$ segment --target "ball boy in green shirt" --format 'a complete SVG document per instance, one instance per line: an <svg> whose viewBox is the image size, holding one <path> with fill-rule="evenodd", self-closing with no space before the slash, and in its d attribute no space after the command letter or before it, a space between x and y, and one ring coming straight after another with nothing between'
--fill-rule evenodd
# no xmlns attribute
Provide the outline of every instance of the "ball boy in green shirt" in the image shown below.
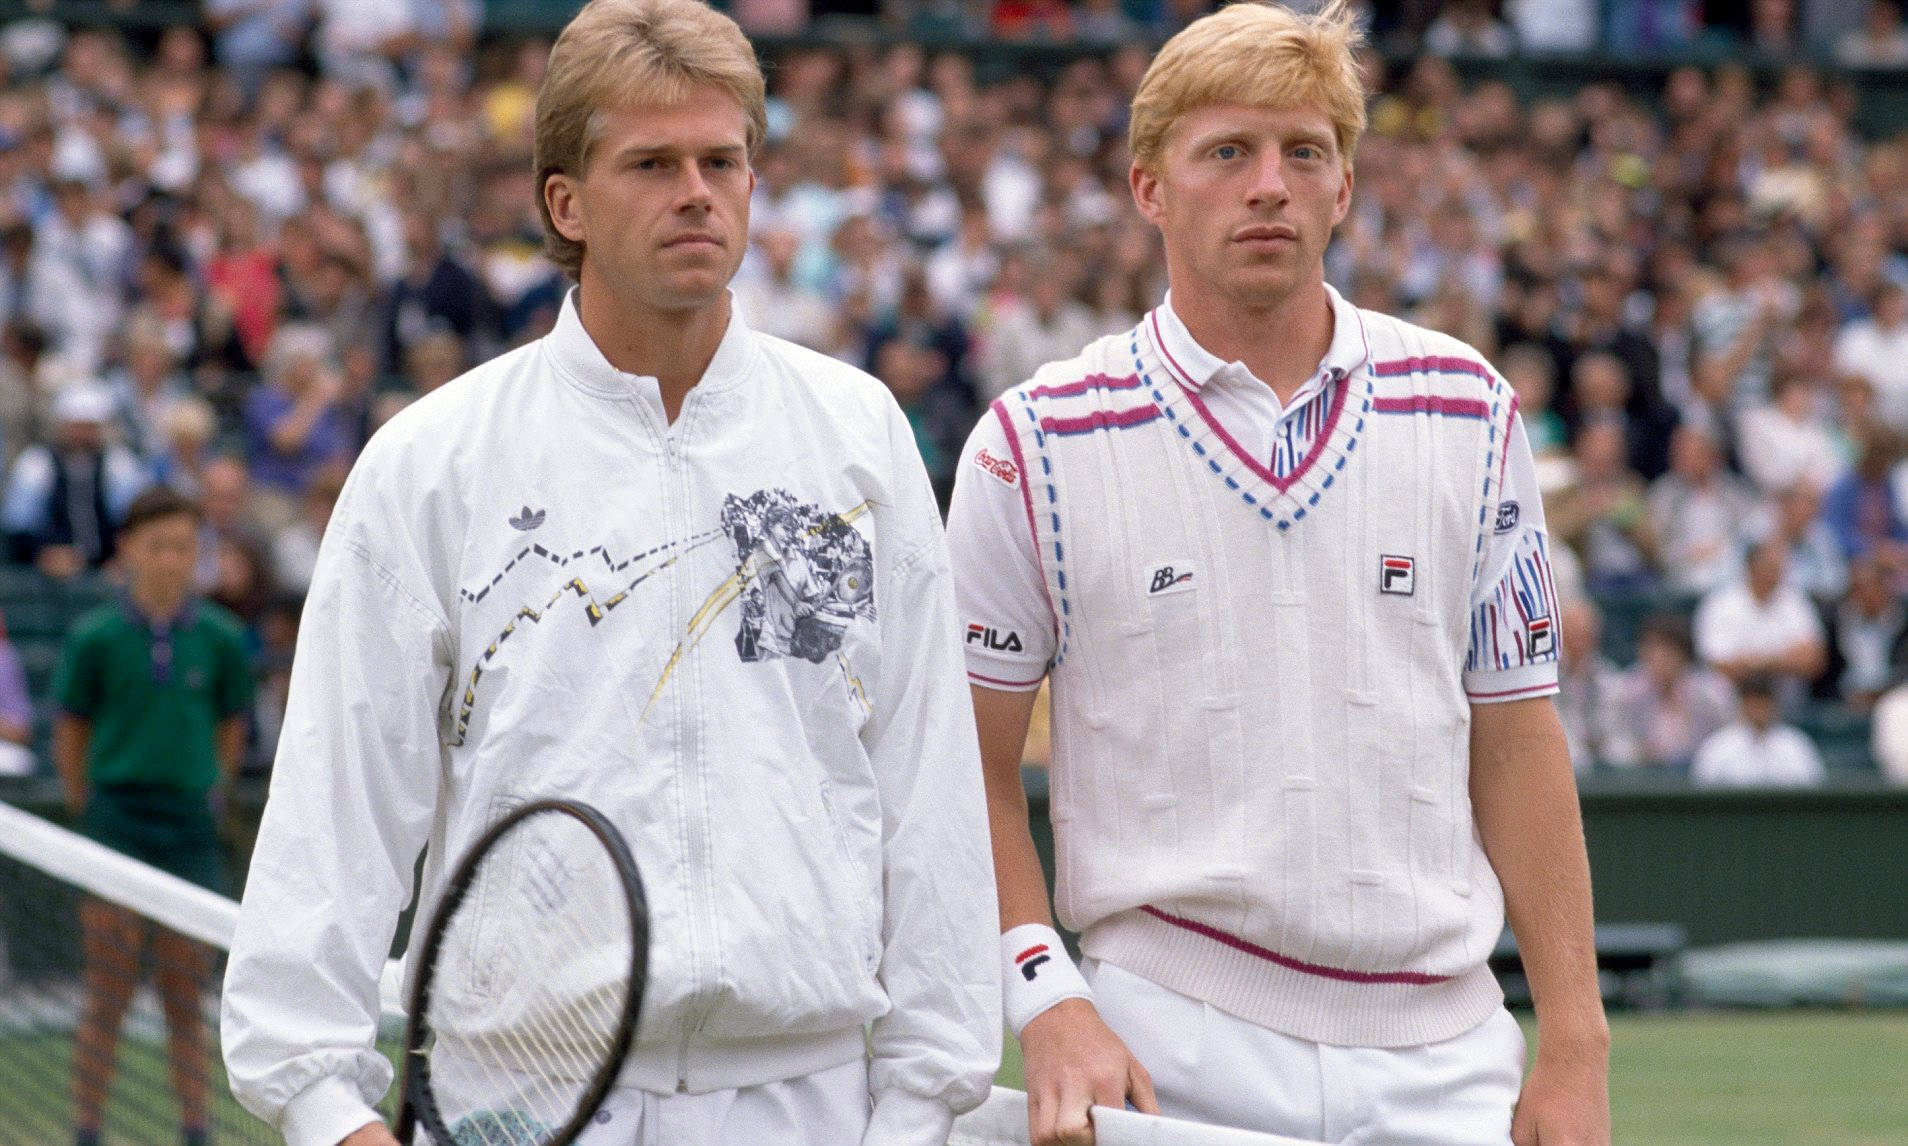
<svg viewBox="0 0 1908 1146"><path fill-rule="evenodd" d="M253 683L240 623L229 612L190 595L198 553L199 507L170 489L155 488L134 499L118 537L119 553L128 578L123 599L82 616L69 632L53 690L60 709L54 732L54 757L68 808L89 838L216 891L225 883L213 803L235 774L243 748ZM149 950L168 1028L168 1056L188 1146L205 1142L209 1061L199 1000L213 961L205 947L103 900L89 899L81 904L86 997L74 1054L77 1146L96 1146L121 1022L140 978L142 956Z"/></svg>

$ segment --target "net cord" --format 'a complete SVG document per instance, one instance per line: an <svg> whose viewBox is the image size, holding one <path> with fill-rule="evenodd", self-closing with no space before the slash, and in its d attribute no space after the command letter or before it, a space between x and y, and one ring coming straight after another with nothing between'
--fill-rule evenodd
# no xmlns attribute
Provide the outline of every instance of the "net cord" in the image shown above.
<svg viewBox="0 0 1908 1146"><path fill-rule="evenodd" d="M224 951L230 949L237 924L239 905L229 898L152 867L33 814L0 801L0 852L111 902L127 908L174 931ZM387 1014L403 1013L402 961L389 960L380 976L380 1006Z"/></svg>

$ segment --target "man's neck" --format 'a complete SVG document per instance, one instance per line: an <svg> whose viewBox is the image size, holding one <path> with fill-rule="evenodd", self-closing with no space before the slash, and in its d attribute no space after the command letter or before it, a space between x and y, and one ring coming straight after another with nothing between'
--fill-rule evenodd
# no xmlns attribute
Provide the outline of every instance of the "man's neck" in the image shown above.
<svg viewBox="0 0 1908 1146"><path fill-rule="evenodd" d="M1333 339L1335 317L1322 280L1299 287L1286 297L1267 304L1250 304L1196 289L1174 290L1173 309L1197 344L1224 362L1238 361L1269 386L1282 404L1289 402L1316 373Z"/></svg>
<svg viewBox="0 0 1908 1146"><path fill-rule="evenodd" d="M183 611L187 599L185 594L158 594L149 589L143 590L136 584L129 589L129 595L134 605L149 620L170 622L178 618Z"/></svg>
<svg viewBox="0 0 1908 1146"><path fill-rule="evenodd" d="M673 424L690 390L701 380L717 350L730 322L730 299L726 290L707 305L684 311L661 311L619 300L607 287L589 283L586 271L584 286L579 290L578 311L584 329L610 364L624 373L657 378L666 417Z"/></svg>

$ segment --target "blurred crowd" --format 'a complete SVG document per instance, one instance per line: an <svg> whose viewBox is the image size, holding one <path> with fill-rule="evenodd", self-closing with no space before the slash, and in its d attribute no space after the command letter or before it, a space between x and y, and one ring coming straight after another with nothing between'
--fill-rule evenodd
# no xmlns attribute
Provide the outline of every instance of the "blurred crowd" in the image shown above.
<svg viewBox="0 0 1908 1146"><path fill-rule="evenodd" d="M1908 609L1908 140L1857 137L1853 88L1835 71L1679 68L1655 91L1592 83L1568 98L1525 101L1503 82L1466 83L1438 52L1384 57L1366 55L1373 123L1358 152L1353 208L1326 260L1329 279L1352 300L1458 335L1486 353L1515 387L1540 468L1563 598L1564 710L1581 766L1662 769L1708 782L1813 782L1824 766L1787 723L1829 707L1869 726L1884 773L1908 783ZM114 519L141 488L163 481L203 502L201 588L250 625L262 673L260 743L269 746L319 538L355 452L395 411L469 367L547 330L567 285L543 256L530 162L531 116L548 42L477 35L480 13L469 0L392 3L208 1L206 30L176 26L135 47L115 34L28 23L0 29L0 510L9 560L60 579L110 565ZM752 249L734 289L750 324L869 369L894 391L944 496L967 431L992 397L1099 335L1126 329L1164 293L1160 245L1127 194L1126 109L1156 36L1206 5L1002 0L986 10L991 31L1013 37L1040 23L1096 45L1049 69L984 79L971 55L899 41L771 48L769 136L757 157ZM1443 6L1376 5L1373 21L1446 51L1480 51L1468 22L1508 28L1512 45L1573 4L1531 0L1507 13L1456 0ZM1860 37L1908 46L1892 3L1850 8ZM1634 664L1606 661L1601 626L1617 613L1636 631ZM1625 0L1604 9L1649 19L1693 6ZM1791 0L1761 0L1744 10L1808 26ZM743 24L774 32L773 4L738 2ZM972 10L928 3L884 14L911 21Z"/></svg>

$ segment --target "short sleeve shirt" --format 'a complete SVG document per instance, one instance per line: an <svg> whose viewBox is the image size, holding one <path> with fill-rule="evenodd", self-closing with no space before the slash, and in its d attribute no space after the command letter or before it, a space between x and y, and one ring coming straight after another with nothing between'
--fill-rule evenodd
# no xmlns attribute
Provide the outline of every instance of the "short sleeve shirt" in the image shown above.
<svg viewBox="0 0 1908 1146"><path fill-rule="evenodd" d="M207 602L194 602L169 623L145 617L127 600L95 610L80 619L69 633L54 681L54 697L63 711L92 725L87 764L89 780L97 786L144 785L200 792L211 788L219 777L215 734L221 721L246 711L252 702L253 680L240 622L227 611Z"/></svg>
<svg viewBox="0 0 1908 1146"><path fill-rule="evenodd" d="M1038 689L1058 645L1043 571L1034 549L1004 428L996 417L983 417L972 433L962 455L948 526L970 683L1009 692ZM1473 614L1463 680L1472 703L1492 703L1554 694L1558 682L1556 641L1532 641L1527 629L1532 620L1549 620L1554 596L1543 511L1531 450L1520 417L1513 418L1500 505L1511 506L1491 535L1472 596ZM1333 371L1357 369L1365 353L1354 307L1327 286L1336 317L1334 338L1316 374L1284 404L1240 363L1225 363L1199 346L1172 308L1171 295L1146 321L1192 385L1228 432L1276 473L1290 472L1326 423L1334 388L1324 382Z"/></svg>

